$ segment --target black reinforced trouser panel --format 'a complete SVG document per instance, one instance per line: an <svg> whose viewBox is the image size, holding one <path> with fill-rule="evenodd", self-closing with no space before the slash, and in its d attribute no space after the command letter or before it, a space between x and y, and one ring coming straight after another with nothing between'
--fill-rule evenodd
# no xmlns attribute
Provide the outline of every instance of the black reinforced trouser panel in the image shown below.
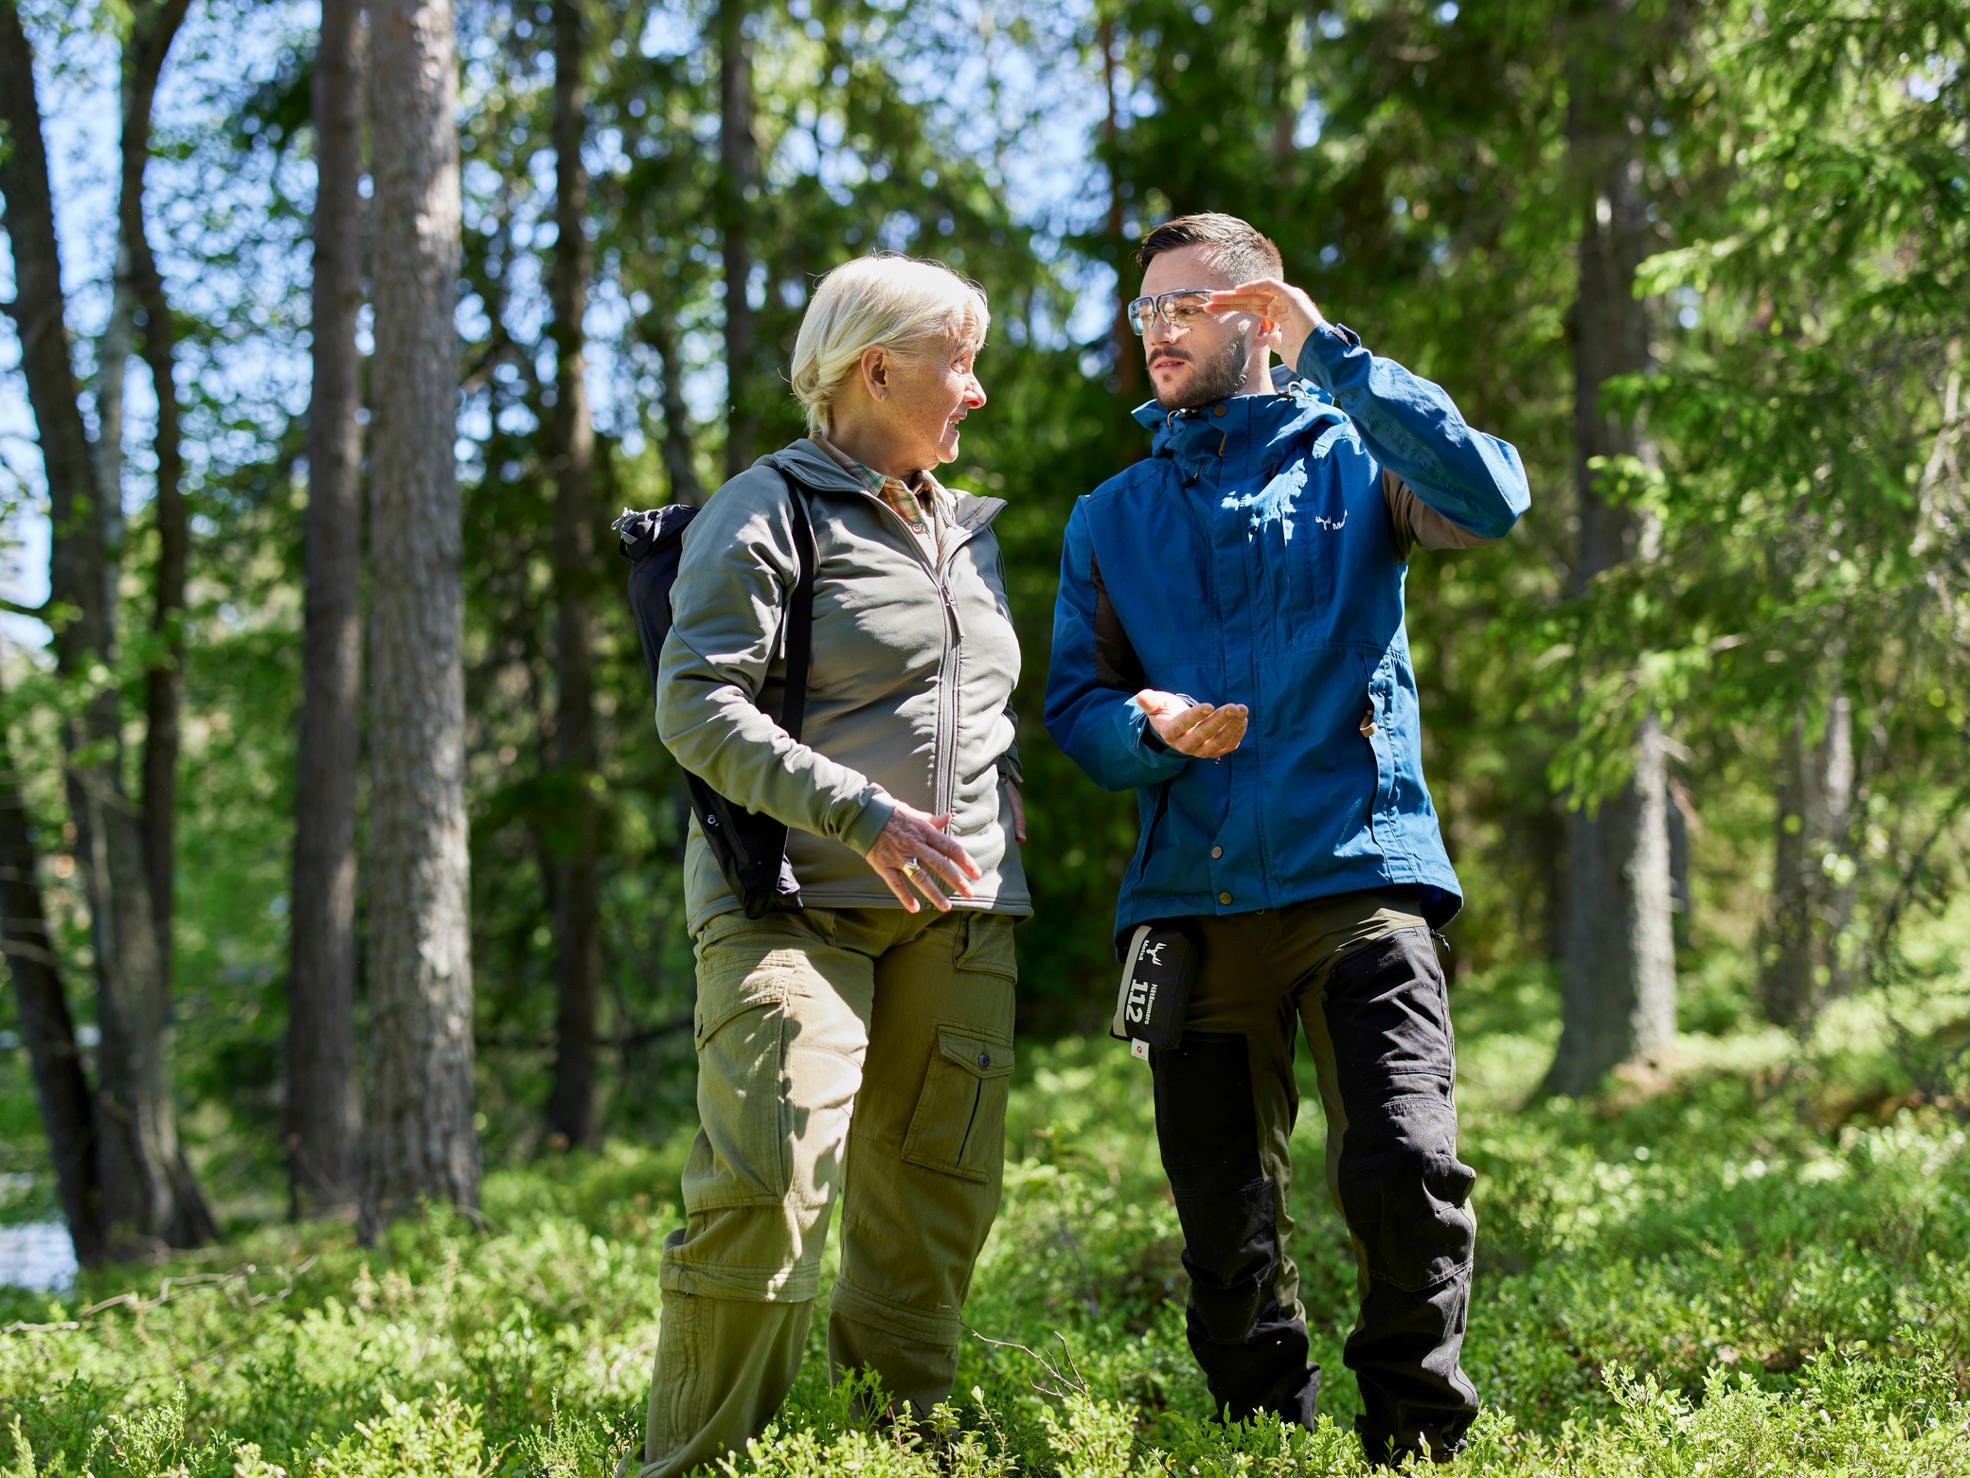
<svg viewBox="0 0 1970 1478"><path fill-rule="evenodd" d="M1467 1204L1474 1174L1457 1158L1453 1042L1444 978L1412 894L1378 891L1248 915L1190 920L1203 948L1184 1038L1178 1048L1153 1054L1159 1141L1186 1239L1189 1338L1221 1416L1232 1421L1263 1411L1310 1426L1318 1387L1287 1242L1292 1228L1290 1138L1299 1105L1291 1063L1302 1030L1315 1058L1328 1131L1327 1180L1354 1244L1360 1303L1343 1359L1358 1378L1364 1409L1358 1428L1371 1458L1414 1449L1444 1456L1459 1443L1477 1409L1476 1393L1458 1365L1468 1309L1474 1226Z"/></svg>
<svg viewBox="0 0 1970 1478"><path fill-rule="evenodd" d="M1177 1047L1155 1054L1155 1102L1160 1144L1185 1238L1184 1266L1190 1278L1186 1334L1219 1410L1230 1421L1265 1412L1311 1426L1320 1382L1318 1368L1308 1362L1308 1336L1296 1302L1282 1306L1278 1285L1283 1252L1279 1228L1279 1190L1262 1165L1246 1038L1238 1035L1188 1032Z"/></svg>

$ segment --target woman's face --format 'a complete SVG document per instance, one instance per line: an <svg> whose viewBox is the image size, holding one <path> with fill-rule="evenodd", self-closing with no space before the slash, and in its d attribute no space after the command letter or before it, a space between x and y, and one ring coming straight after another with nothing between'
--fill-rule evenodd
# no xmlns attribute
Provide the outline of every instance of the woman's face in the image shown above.
<svg viewBox="0 0 1970 1478"><path fill-rule="evenodd" d="M960 329L887 357L887 396L879 403L901 462L913 469L925 469L953 461L959 453L959 424L969 412L984 406L987 398L975 371L976 341Z"/></svg>

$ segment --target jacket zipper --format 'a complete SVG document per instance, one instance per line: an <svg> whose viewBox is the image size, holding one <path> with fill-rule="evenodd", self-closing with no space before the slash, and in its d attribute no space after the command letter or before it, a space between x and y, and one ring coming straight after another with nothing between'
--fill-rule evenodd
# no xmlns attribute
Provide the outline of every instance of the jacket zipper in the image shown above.
<svg viewBox="0 0 1970 1478"><path fill-rule="evenodd" d="M959 736L961 679L964 635L956 601L947 577L956 554L979 529L990 523L990 516L981 523L970 526L951 525L947 544L942 548L935 573L939 594L947 616L945 654L940 669L940 731L934 793L937 814L955 814L956 762Z"/></svg>
<svg viewBox="0 0 1970 1478"><path fill-rule="evenodd" d="M997 511L979 523L968 526L953 523L947 530L947 540L935 564L925 555L922 543L897 511L883 499L866 493L906 535L908 544L933 581L946 616L944 642L938 673L938 723L933 778L933 814L955 812L956 756L959 723L958 702L963 633L955 598L948 584L948 570L955 555L979 529L988 526Z"/></svg>
<svg viewBox="0 0 1970 1478"><path fill-rule="evenodd" d="M951 814L955 807L955 766L959 721L959 698L963 635L953 594L940 570L938 590L947 617L943 658L940 663L939 734L934 785L935 814Z"/></svg>

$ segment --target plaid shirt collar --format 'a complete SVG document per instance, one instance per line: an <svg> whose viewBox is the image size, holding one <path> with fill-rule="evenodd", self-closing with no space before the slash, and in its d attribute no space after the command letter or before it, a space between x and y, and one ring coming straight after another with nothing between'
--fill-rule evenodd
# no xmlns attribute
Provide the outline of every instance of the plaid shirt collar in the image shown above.
<svg viewBox="0 0 1970 1478"><path fill-rule="evenodd" d="M944 508L946 493L928 469L915 474L916 486L912 487L897 477L885 475L850 457L821 433L810 435L815 444L862 485L864 490L884 501L914 530L921 532L937 521Z"/></svg>

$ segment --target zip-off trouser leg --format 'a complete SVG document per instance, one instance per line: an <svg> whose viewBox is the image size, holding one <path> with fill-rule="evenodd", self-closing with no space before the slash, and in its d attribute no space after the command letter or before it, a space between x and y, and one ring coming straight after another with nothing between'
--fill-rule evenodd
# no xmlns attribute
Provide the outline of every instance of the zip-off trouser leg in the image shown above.
<svg viewBox="0 0 1970 1478"><path fill-rule="evenodd" d="M1311 1426L1318 1388L1291 1256L1290 1138L1299 1105L1291 1063L1300 1029L1313 1051L1328 1128L1328 1190L1347 1223L1356 1258L1360 1307L1343 1359L1357 1377L1365 1410L1358 1429L1371 1458L1414 1449L1444 1455L1458 1443L1477 1410L1476 1393L1458 1365L1468 1305L1474 1225L1466 1205L1473 1175L1455 1156L1454 1051L1444 979L1413 893L1390 890L1321 900L1254 914L1188 920L1201 945L1199 970L1179 1047L1153 1055L1159 1140L1185 1234L1189 1339L1223 1419L1239 1420L1261 1411Z"/></svg>
<svg viewBox="0 0 1970 1478"><path fill-rule="evenodd" d="M699 1131L683 1176L687 1225L666 1237L661 1270L662 1316L643 1450L620 1470L637 1478L669 1478L742 1448L772 1417L798 1374L833 1205L842 1199L842 1271L833 1296L828 1345L835 1369L872 1368L893 1400L924 1410L950 1394L963 1298L999 1201L1007 1088L1012 1062L1014 962L1011 919L970 911L910 916L899 909L813 909L750 921L735 913L714 917L696 938Z"/></svg>

